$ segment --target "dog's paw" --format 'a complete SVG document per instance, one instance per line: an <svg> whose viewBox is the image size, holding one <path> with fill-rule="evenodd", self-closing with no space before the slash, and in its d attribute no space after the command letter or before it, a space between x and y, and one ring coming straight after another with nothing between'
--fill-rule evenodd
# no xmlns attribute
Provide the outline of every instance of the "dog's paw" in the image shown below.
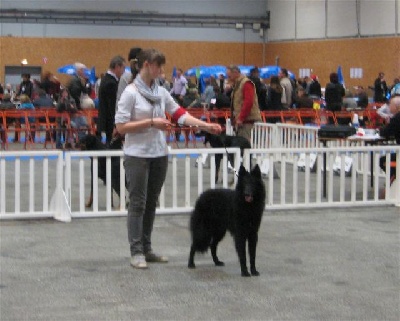
<svg viewBox="0 0 400 321"><path fill-rule="evenodd" d="M251 276L249 272L247 271L242 271L241 274L242 277L250 277Z"/></svg>
<svg viewBox="0 0 400 321"><path fill-rule="evenodd" d="M254 276L258 276L261 274L255 269L251 269L251 275Z"/></svg>
<svg viewBox="0 0 400 321"><path fill-rule="evenodd" d="M221 261L218 261L214 263L216 264L214 265L219 266L225 266L225 263Z"/></svg>
<svg viewBox="0 0 400 321"><path fill-rule="evenodd" d="M194 263L190 263L189 261L188 266L188 268L191 269L195 269L196 267Z"/></svg>

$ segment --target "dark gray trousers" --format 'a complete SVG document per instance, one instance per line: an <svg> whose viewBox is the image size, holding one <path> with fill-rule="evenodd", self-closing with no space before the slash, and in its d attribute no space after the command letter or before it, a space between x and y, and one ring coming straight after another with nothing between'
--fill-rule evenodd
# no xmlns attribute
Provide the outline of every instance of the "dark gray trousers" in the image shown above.
<svg viewBox="0 0 400 321"><path fill-rule="evenodd" d="M153 158L142 158L130 156L125 156L124 164L128 187L129 198L128 215L127 219L128 237L131 255L144 254L151 251L151 236L155 215L156 205L163 185L165 180L168 164L168 156Z"/></svg>

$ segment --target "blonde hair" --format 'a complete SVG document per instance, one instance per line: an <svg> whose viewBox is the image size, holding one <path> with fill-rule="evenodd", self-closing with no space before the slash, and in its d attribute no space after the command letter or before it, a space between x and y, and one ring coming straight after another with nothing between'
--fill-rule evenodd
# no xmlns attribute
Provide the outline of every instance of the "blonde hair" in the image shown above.
<svg viewBox="0 0 400 321"><path fill-rule="evenodd" d="M30 98L26 95L25 94L21 94L23 95L20 95L20 102L23 103L27 103L31 102Z"/></svg>

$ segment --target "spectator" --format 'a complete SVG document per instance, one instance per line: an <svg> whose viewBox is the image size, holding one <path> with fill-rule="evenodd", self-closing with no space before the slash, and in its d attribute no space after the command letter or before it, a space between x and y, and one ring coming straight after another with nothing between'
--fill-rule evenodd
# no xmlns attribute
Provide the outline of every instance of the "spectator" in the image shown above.
<svg viewBox="0 0 400 321"><path fill-rule="evenodd" d="M232 107L233 111L231 116L233 121L233 125L235 126L237 135L246 138L250 141L251 137L251 131L256 121L261 121L261 116L256 93L255 86L251 81L251 80L242 74L238 66L230 65L232 66L227 67L227 76L229 80L233 85L233 89L231 97L232 101Z"/></svg>
<svg viewBox="0 0 400 321"><path fill-rule="evenodd" d="M111 59L108 70L102 79L99 90L99 112L98 117L97 130L100 135L104 131L106 135L106 143L109 144L113 138L114 130L114 119L116 110L115 110L119 80L125 70L125 59L120 56L116 56Z"/></svg>
<svg viewBox="0 0 400 321"><path fill-rule="evenodd" d="M357 101L357 106L365 109L366 108L367 108L369 102L368 100L368 96L366 92L362 86L358 86L357 88L356 86L356 92L355 97Z"/></svg>
<svg viewBox="0 0 400 321"><path fill-rule="evenodd" d="M343 104L342 104L344 108L349 110L357 108L357 102L353 96L353 94L349 91L351 90L345 89L345 95L343 99Z"/></svg>
<svg viewBox="0 0 400 321"><path fill-rule="evenodd" d="M211 101L211 99L215 98L215 94L213 86L211 83L211 79L209 78L205 78L205 82L206 86L204 91L201 97L202 102L206 103L206 104L210 105Z"/></svg>
<svg viewBox="0 0 400 321"><path fill-rule="evenodd" d="M385 76L383 72L381 72L378 74L378 78L375 80L374 85L374 101L377 102L383 103L387 101L386 96L388 89L384 76Z"/></svg>
<svg viewBox="0 0 400 321"><path fill-rule="evenodd" d="M384 137L388 139L395 138L397 146L400 144L400 97L396 96L390 100L389 107L390 111L393 116L389 123L385 127L380 130L380 136ZM380 167L383 171L386 171L386 156L382 156L379 161ZM390 183L392 183L396 176L396 167L390 167ZM396 153L392 153L390 156L390 161L395 163L396 159Z"/></svg>
<svg viewBox="0 0 400 321"><path fill-rule="evenodd" d="M282 97L282 104L284 108L289 108L292 106L293 100L294 89L292 83L289 78L287 69L282 68L279 73L280 83L284 90Z"/></svg>
<svg viewBox="0 0 400 321"><path fill-rule="evenodd" d="M102 78L103 78L104 74L105 73L101 73L99 77L96 80L94 88L95 94L95 98L98 98L99 94L99 90Z"/></svg>
<svg viewBox="0 0 400 321"><path fill-rule="evenodd" d="M81 100L82 96L86 94L89 95L91 90L91 88L90 84L88 80L85 76L84 71L87 67L83 64L78 62L74 64L76 68L76 73L70 81L67 87L70 95L75 101L76 107L79 110L81 110Z"/></svg>
<svg viewBox="0 0 400 321"><path fill-rule="evenodd" d="M394 81L394 83L391 90L391 97L393 97L397 95L400 95L400 80L399 78L395 78Z"/></svg>
<svg viewBox="0 0 400 321"><path fill-rule="evenodd" d="M297 108L313 108L313 101L306 93L305 89L302 86L298 88L296 97L294 103L294 104L296 107Z"/></svg>
<svg viewBox="0 0 400 321"><path fill-rule="evenodd" d="M183 97L185 96L186 92L186 87L188 83L187 79L183 76L183 70L179 68L178 68L176 72L176 76L173 80L173 86L170 92L172 96L177 102L178 104L182 105Z"/></svg>
<svg viewBox="0 0 400 321"><path fill-rule="evenodd" d="M11 95L9 93L5 93L3 96L3 98L0 104L0 110L7 110L14 109L16 108L14 104L11 101Z"/></svg>
<svg viewBox="0 0 400 321"><path fill-rule="evenodd" d="M17 95L17 97L20 97L21 95L25 95L30 99L32 98L33 92L33 84L30 79L30 74L28 73L24 73L26 74L22 74L22 81L20 84L19 89Z"/></svg>
<svg viewBox="0 0 400 321"><path fill-rule="evenodd" d="M116 99L116 103L117 104L122 94L122 93L129 83L130 84L134 80L139 71L138 69L137 62L138 62L137 58L142 49L138 47L134 47L132 48L131 48L128 54L128 60L130 67L130 71L125 71L120 78L118 85L117 95ZM117 105L116 105L116 109L117 109Z"/></svg>
<svg viewBox="0 0 400 321"><path fill-rule="evenodd" d="M162 72L158 80L160 86L164 87L168 92L171 90L171 86L169 81L166 78L166 76L164 72Z"/></svg>
<svg viewBox="0 0 400 321"><path fill-rule="evenodd" d="M309 82L307 92L309 97L313 99L321 99L322 94L321 91L321 86L318 80L318 79L317 75L313 74L310 78L311 78L311 82Z"/></svg>
<svg viewBox="0 0 400 321"><path fill-rule="evenodd" d="M218 109L226 108L230 108L231 104L231 100L229 96L223 91L221 92L219 86L215 86L214 89L215 94L216 98L215 107Z"/></svg>
<svg viewBox="0 0 400 321"><path fill-rule="evenodd" d="M70 114L71 122L71 127L75 129L77 133L79 141L87 134L88 126L86 118L83 116L78 114L78 110L75 99L71 96L67 88L61 89L59 100L56 108L58 112L67 112ZM64 120L60 118L59 130L57 130L56 143L56 148L61 148L61 129L64 124ZM72 147L71 142L67 146ZM73 137L70 137L71 141Z"/></svg>
<svg viewBox="0 0 400 321"><path fill-rule="evenodd" d="M60 92L60 83L56 77L51 73L50 72L46 72L43 77L41 83L40 87L42 88L49 97L56 101L58 100L58 96Z"/></svg>
<svg viewBox="0 0 400 321"><path fill-rule="evenodd" d="M284 89L281 85L278 77L276 76L272 76L270 80L270 86L268 87L267 94L267 102L265 111L266 110L281 110L283 109L282 98Z"/></svg>
<svg viewBox="0 0 400 321"><path fill-rule="evenodd" d="M43 107L54 107L54 102L52 98L48 97L44 89L39 88L38 91L38 98L37 98L33 101L33 105L38 108Z"/></svg>
<svg viewBox="0 0 400 321"><path fill-rule="evenodd" d="M195 84L192 84L188 89L183 99L182 106L183 107L189 109L194 108L198 108L202 107L201 102L200 96L198 92L198 90Z"/></svg>
<svg viewBox="0 0 400 321"><path fill-rule="evenodd" d="M250 74L249 79L254 83L256 91L258 102L258 103L260 110L265 110L266 108L266 88L265 84L261 81L259 73L259 69L256 67L250 70Z"/></svg>
<svg viewBox="0 0 400 321"><path fill-rule="evenodd" d="M338 74L336 73L331 73L330 76L330 81L331 82L326 85L325 94L326 108L330 111L340 111L342 108L343 98L345 95L345 91L343 86L339 83L338 78Z"/></svg>

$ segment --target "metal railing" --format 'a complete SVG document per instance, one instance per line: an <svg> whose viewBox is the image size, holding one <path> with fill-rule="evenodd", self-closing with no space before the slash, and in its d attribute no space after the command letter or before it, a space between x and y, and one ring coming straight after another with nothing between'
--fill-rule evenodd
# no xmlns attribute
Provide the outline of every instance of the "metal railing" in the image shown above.
<svg viewBox="0 0 400 321"><path fill-rule="evenodd" d="M400 205L400 180L396 180L390 185L390 163L386 164L385 173L379 168L380 157L395 152L400 159L400 146L336 146L318 147L315 128L292 125L266 125L256 126L252 136L253 148L245 151L243 161L246 167L257 164L261 165L267 190L266 209L318 208L330 207L386 205ZM34 151L0 152L0 219L11 219L53 217L63 221L68 221L75 217L126 216L126 194L124 176L123 151L105 151ZM187 213L191 211L198 196L205 189L219 187L232 188L237 178L234 174L240 163L240 148L205 148L203 149L171 149L169 157L169 168L165 184L160 196L157 214ZM111 187L111 157L119 157L120 166L120 199L117 206L112 206L112 198L118 199ZM98 163L99 157L106 157L106 181L105 186L98 180ZM215 182L215 154L222 154L220 182ZM93 160L93 206L86 207L85 201L90 192L91 180L91 156ZM227 152L235 155L235 169L229 169ZM400 172L400 161L396 161L396 171ZM380 195L384 190L385 196Z"/></svg>

